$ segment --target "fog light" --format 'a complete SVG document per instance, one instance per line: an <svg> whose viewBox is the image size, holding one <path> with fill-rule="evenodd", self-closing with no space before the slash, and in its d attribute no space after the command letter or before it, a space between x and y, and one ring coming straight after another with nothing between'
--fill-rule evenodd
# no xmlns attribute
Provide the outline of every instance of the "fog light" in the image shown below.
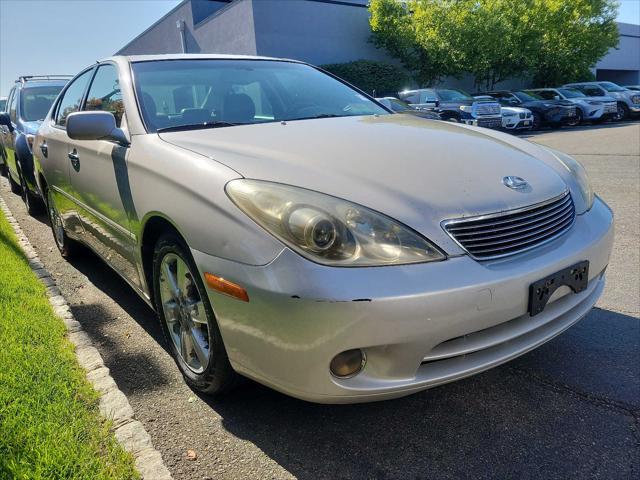
<svg viewBox="0 0 640 480"><path fill-rule="evenodd" d="M350 378L358 374L363 369L366 362L366 354L360 349L351 349L343 352L335 356L330 363L330 371L335 377L342 378Z"/></svg>

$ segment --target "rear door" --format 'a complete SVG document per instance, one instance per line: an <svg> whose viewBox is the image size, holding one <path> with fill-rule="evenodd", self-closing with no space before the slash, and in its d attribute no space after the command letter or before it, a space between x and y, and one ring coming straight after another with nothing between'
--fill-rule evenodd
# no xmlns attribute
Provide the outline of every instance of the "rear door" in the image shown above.
<svg viewBox="0 0 640 480"><path fill-rule="evenodd" d="M127 163L129 148L107 140L77 140L69 139L68 153L75 158L70 164L69 176L72 189L76 198L84 231L84 241L108 261L110 265L136 286L141 287L133 254L135 239L130 227L130 218L135 216L129 182ZM90 84L82 110L89 111L107 111L114 115L117 126L126 130L126 121L120 86L118 70L115 64L105 62L98 67Z"/></svg>
<svg viewBox="0 0 640 480"><path fill-rule="evenodd" d="M0 125L0 155L5 162L7 161L10 137L10 129L4 125ZM13 95L15 91L15 87L11 89L11 90L7 98L4 111L8 112L9 108Z"/></svg>
<svg viewBox="0 0 640 480"><path fill-rule="evenodd" d="M8 169L11 176L16 183L19 183L19 178L16 163L15 145L17 121L17 104L19 92L18 88L14 87L11 92L7 104L7 111L9 114L11 120L12 128L7 127L3 127L3 147L5 151Z"/></svg>
<svg viewBox="0 0 640 480"><path fill-rule="evenodd" d="M80 213L75 200L77 196L73 189L69 179L70 161L69 139L66 132L66 122L68 115L79 110L82 104L86 90L94 68L92 67L82 73L69 83L58 99L51 124L42 129L44 133L42 142L38 147L43 155L38 154L43 168L46 173L46 180L53 195L56 206L60 213L66 229L77 236L82 236L83 230L79 218Z"/></svg>

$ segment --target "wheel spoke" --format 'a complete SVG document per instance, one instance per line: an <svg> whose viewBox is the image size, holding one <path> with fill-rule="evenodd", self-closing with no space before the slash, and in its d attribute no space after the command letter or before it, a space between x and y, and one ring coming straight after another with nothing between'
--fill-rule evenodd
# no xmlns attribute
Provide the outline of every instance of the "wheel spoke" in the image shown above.
<svg viewBox="0 0 640 480"><path fill-rule="evenodd" d="M181 329L180 334L180 353L183 359L187 364L191 365L191 358L190 351L192 350L191 345L193 342L190 333L184 329Z"/></svg>
<svg viewBox="0 0 640 480"><path fill-rule="evenodd" d="M202 368L206 367L208 363L208 352L206 347L204 343L204 339L202 338L202 334L194 329L190 331L193 350L197 357L199 361Z"/></svg>
<svg viewBox="0 0 640 480"><path fill-rule="evenodd" d="M188 272L186 264L179 257L176 261L176 283L180 291L186 294L186 289L188 281L187 280L187 276Z"/></svg>
<svg viewBox="0 0 640 480"><path fill-rule="evenodd" d="M177 323L178 319L179 311L178 306L175 300L172 299L164 302L164 307L165 317L167 321L171 324Z"/></svg>
<svg viewBox="0 0 640 480"><path fill-rule="evenodd" d="M169 263L164 259L162 265L165 280L169 288L169 290L174 299L179 298L180 294L179 288L174 275L170 268Z"/></svg>
<svg viewBox="0 0 640 480"><path fill-rule="evenodd" d="M193 323L200 324L207 324L207 318L203 303L200 299L196 301L189 302L189 306L190 316Z"/></svg>

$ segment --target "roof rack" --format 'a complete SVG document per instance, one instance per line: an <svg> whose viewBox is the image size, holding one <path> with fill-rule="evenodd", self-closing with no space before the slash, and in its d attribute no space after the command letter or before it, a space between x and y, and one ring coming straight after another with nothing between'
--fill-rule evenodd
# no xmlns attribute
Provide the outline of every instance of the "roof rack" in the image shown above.
<svg viewBox="0 0 640 480"><path fill-rule="evenodd" d="M29 75L27 76L20 76L16 82L17 83L24 83L28 81L45 79L46 80L61 80L73 78L73 75Z"/></svg>

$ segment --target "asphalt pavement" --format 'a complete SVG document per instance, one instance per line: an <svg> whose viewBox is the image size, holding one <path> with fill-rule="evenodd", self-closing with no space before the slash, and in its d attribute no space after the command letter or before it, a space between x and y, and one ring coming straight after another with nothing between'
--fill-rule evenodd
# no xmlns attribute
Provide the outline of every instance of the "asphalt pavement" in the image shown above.
<svg viewBox="0 0 640 480"><path fill-rule="evenodd" d="M598 194L608 202L616 214L616 239L605 293L594 310L585 319L554 340L526 355L486 373L397 400L368 404L333 406L303 403L249 381L221 402L198 396L186 386L165 347L155 315L121 279L88 250L69 262L60 258L45 217L29 218L19 197L10 193L4 179L0 192L70 304L71 309L96 344L120 389L127 395L138 419L143 423L175 479L309 479L572 478L638 479L640 470L640 121L535 133L524 137L569 153L585 164ZM196 460L187 459L188 449L197 452Z"/></svg>

